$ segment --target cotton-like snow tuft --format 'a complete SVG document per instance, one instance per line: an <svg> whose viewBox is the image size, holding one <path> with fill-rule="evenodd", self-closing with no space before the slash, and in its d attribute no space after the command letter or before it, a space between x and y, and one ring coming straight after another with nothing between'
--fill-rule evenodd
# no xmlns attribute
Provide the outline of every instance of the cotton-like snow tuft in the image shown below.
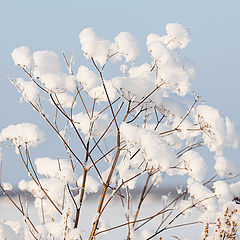
<svg viewBox="0 0 240 240"><path fill-rule="evenodd" d="M189 33L181 24L177 23L170 23L166 25L166 29L168 41L168 47L172 49L174 49L178 47L182 49L183 48L184 48L189 44L190 40ZM165 38L165 42L166 44L166 40Z"/></svg>
<svg viewBox="0 0 240 240"><path fill-rule="evenodd" d="M86 180L85 191L88 193L96 193L98 190L100 186L99 182L91 176L89 175L88 174ZM77 181L77 185L81 188L82 186L83 176L84 175L80 176L78 180Z"/></svg>
<svg viewBox="0 0 240 240"><path fill-rule="evenodd" d="M64 159L53 159L46 157L44 158L37 158L35 161L35 163L37 167L37 171L38 173L47 177L54 178L58 179L65 183L72 182L75 180L75 174L73 170L70 162Z"/></svg>
<svg viewBox="0 0 240 240"><path fill-rule="evenodd" d="M16 148L20 146L26 146L30 147L31 146L35 147L36 146L40 143L44 141L44 135L42 131L35 125L30 123L22 123L14 125L10 125L2 130L0 134L0 141L11 141L16 147Z"/></svg>
<svg viewBox="0 0 240 240"><path fill-rule="evenodd" d="M227 146L235 148L237 145L237 138L236 134L234 130L234 126L230 121L228 118L224 118L219 112L218 110L210 106L204 105L199 105L197 108L197 113L195 119L196 122L202 130L203 132L203 139L205 143L209 148L212 151L218 152L222 150L223 145L227 144Z"/></svg>
<svg viewBox="0 0 240 240"><path fill-rule="evenodd" d="M28 47L24 46L20 46L22 47L15 48L12 53L11 55L13 60L14 60L15 65L21 65L19 66L26 68L24 67L31 68L33 64L33 58Z"/></svg>
<svg viewBox="0 0 240 240"><path fill-rule="evenodd" d="M91 28L85 28L79 35L80 42L82 47L82 51L84 52L86 58L92 58L101 66L105 64L108 58L113 52L112 53L113 44L108 40L101 39Z"/></svg>
<svg viewBox="0 0 240 240"><path fill-rule="evenodd" d="M25 80L21 78L17 78L16 83L15 83L22 95L22 98L20 100L21 102L24 98L25 101L32 102L34 103L39 95L39 90L35 84L33 82L29 81L23 81Z"/></svg>
<svg viewBox="0 0 240 240"><path fill-rule="evenodd" d="M84 66L80 66L78 69L77 75L76 76L76 80L81 83L82 87L85 89L89 90L96 87L100 85L101 82L100 81L99 77L92 71L88 68Z"/></svg>
<svg viewBox="0 0 240 240"><path fill-rule="evenodd" d="M44 51L38 51L34 52L33 56L34 62L34 68L33 73L36 78L40 78L39 79L41 82L49 91L54 92L72 91L74 90L76 86L75 81L75 77L62 72L61 64L57 55L55 52L47 50L42 50Z"/></svg>
<svg viewBox="0 0 240 240"><path fill-rule="evenodd" d="M117 52L120 54L124 57L126 58L126 62L133 61L138 57L139 53L139 51L136 40L134 38L129 32L121 32L115 38L115 42L119 51Z"/></svg>

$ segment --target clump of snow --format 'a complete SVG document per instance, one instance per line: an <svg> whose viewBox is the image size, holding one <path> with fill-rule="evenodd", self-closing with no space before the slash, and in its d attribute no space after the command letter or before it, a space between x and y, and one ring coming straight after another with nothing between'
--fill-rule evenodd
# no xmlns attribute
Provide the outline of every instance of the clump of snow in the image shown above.
<svg viewBox="0 0 240 240"><path fill-rule="evenodd" d="M234 148L235 150L238 146L238 135L234 124L226 115L225 119L225 123L227 135L225 141L227 146L230 147Z"/></svg>
<svg viewBox="0 0 240 240"><path fill-rule="evenodd" d="M118 50L118 52L126 58L126 62L133 61L136 59L139 54L139 51L136 40L134 38L129 32L121 32L115 38L115 42L117 46Z"/></svg>
<svg viewBox="0 0 240 240"><path fill-rule="evenodd" d="M232 183L228 186L230 186L231 193L232 193L234 197L236 197L240 198L240 181L239 181L235 183Z"/></svg>
<svg viewBox="0 0 240 240"><path fill-rule="evenodd" d="M162 171L164 172L168 170L171 164L174 164L176 157L176 156L175 152L173 148L169 147L169 145L162 140L162 138L155 133L150 131L142 132L140 132L141 145L143 154L145 157L148 163L150 168L152 167L156 169L158 168Z"/></svg>
<svg viewBox="0 0 240 240"><path fill-rule="evenodd" d="M169 88L170 88L179 95L184 96L189 92L190 88L189 78L193 77L194 70L190 63L182 60L177 52L173 52L165 41L163 41L163 38L156 34L151 33L147 37L147 42L146 40L147 47L154 61L157 73L157 84L162 84L160 83L165 82Z"/></svg>
<svg viewBox="0 0 240 240"><path fill-rule="evenodd" d="M234 200L233 199L233 197L230 191L230 187L229 186L226 182L222 181L218 181L213 184L213 187L215 191L214 192L216 195L220 203L224 203L230 201Z"/></svg>
<svg viewBox="0 0 240 240"><path fill-rule="evenodd" d="M100 186L99 182L96 179L89 175L87 175L86 183L85 187L85 191L88 193L96 193L98 190ZM83 175L82 176L81 175L77 181L77 184L80 189L82 187Z"/></svg>
<svg viewBox="0 0 240 240"><path fill-rule="evenodd" d="M79 35L80 42L82 46L82 50L84 53L86 58L93 58L97 63L101 65L101 66L105 64L109 56L111 55L112 51L113 43L112 43L108 40L102 39L98 36L96 34L91 28L85 28Z"/></svg>
<svg viewBox="0 0 240 240"><path fill-rule="evenodd" d="M10 125L2 130L0 134L0 142L8 140L12 142L16 147L23 146L27 145L28 147L32 146L34 147L38 145L40 143L44 141L44 135L42 131L35 125L30 123L22 123L14 125Z"/></svg>
<svg viewBox="0 0 240 240"><path fill-rule="evenodd" d="M65 183L72 182L75 180L75 173L74 173L71 165L70 162L64 159L53 159L46 157L44 158L37 158L35 161L36 167L37 165L37 171L38 173L47 177L60 179L62 181Z"/></svg>
<svg viewBox="0 0 240 240"><path fill-rule="evenodd" d="M25 46L20 46L22 47L15 48L12 53L11 55L13 60L16 65L20 65L20 66L25 68L26 67L31 68L33 64L33 59L31 54L29 48Z"/></svg>
<svg viewBox="0 0 240 240"><path fill-rule="evenodd" d="M84 66L80 66L78 69L77 75L76 76L76 80L81 83L82 87L86 90L89 90L98 86L99 86L101 82L100 81L99 77L92 71L88 68Z"/></svg>
<svg viewBox="0 0 240 240"><path fill-rule="evenodd" d="M27 182L25 180L21 180L18 184L18 188L22 191L26 191L27 189Z"/></svg>
<svg viewBox="0 0 240 240"><path fill-rule="evenodd" d="M181 161L183 161L183 166L186 170L190 177L191 177L197 181L202 181L204 178L206 174L207 170L207 166L204 160L200 155L198 152L191 150L193 151L189 151L182 156L180 160Z"/></svg>
<svg viewBox="0 0 240 240"><path fill-rule="evenodd" d="M59 104L64 108L74 108L76 104L75 99L72 95L71 95L67 93L63 92L61 93L57 93L53 95L52 96L56 104L59 105ZM54 104L52 101L51 103L54 105Z"/></svg>
<svg viewBox="0 0 240 240"><path fill-rule="evenodd" d="M164 81L166 82L168 86L174 90L177 94L181 96L185 96L190 90L190 86L189 79L190 77L191 79L193 70L192 69L188 69L191 70L189 71L182 66L180 66L177 64L174 64L170 65L163 65L159 66L158 73L159 78L158 78L161 82Z"/></svg>
<svg viewBox="0 0 240 240"><path fill-rule="evenodd" d="M21 78L17 78L16 83L15 83L18 89L21 93L22 95L22 99L21 97L20 101L23 101L23 98L26 101L32 102L36 101L37 98L39 94L39 91L37 87L33 82L29 81L23 81L25 80Z"/></svg>
<svg viewBox="0 0 240 240"><path fill-rule="evenodd" d="M149 64L146 63L139 66L130 68L128 72L128 76L119 77L115 77L112 79L112 83L115 88L121 90L126 98L133 101L138 100L150 93L155 87L155 83L153 75L150 71L151 68Z"/></svg>
<svg viewBox="0 0 240 240"><path fill-rule="evenodd" d="M41 186L34 181L33 180L29 181L28 182L24 180L20 181L19 186L18 184L19 189L24 190L22 191L27 191L33 195L36 199L35 200L35 204L37 208L37 209L41 209L41 199L47 201L44 204L45 208L49 210L45 212L49 215L49 216L55 212L56 212L56 210L52 205L52 204L46 196L45 191L48 195L56 204L61 205L63 200L64 192L64 186L65 186L62 180L55 178L41 178L43 179L39 179ZM49 209L48 208L49 205Z"/></svg>
<svg viewBox="0 0 240 240"><path fill-rule="evenodd" d="M72 229L69 234L69 240L74 240L78 238L79 238L79 235L80 237L83 231L78 228L74 228L76 229Z"/></svg>
<svg viewBox="0 0 240 240"><path fill-rule="evenodd" d="M215 157L215 163L214 167L215 169L217 174L221 177L226 177L232 175L233 175L237 172L236 171L232 165L229 161L229 160L225 158L222 154L216 154Z"/></svg>
<svg viewBox="0 0 240 240"><path fill-rule="evenodd" d="M121 60L122 55L127 60L125 62L134 61L139 54L137 43L133 36L127 32L122 32L118 34L115 38L115 42L114 43L106 39L101 38L90 28L85 28L79 35L80 42L82 47L82 51L83 51L86 58L93 58L95 62L102 66L106 63L107 60L111 58L111 61Z"/></svg>
<svg viewBox="0 0 240 240"><path fill-rule="evenodd" d="M52 51L44 50L42 51L38 51L34 52L33 56L34 62L35 67L33 71L35 77L39 79L44 86L50 91L57 92L68 91L72 91L76 88L75 78L73 75L69 75L62 72L61 65L58 57L56 53Z"/></svg>
<svg viewBox="0 0 240 240"><path fill-rule="evenodd" d="M95 73L88 68L84 66L80 66L77 73L76 78L77 81L80 82L83 88L91 98L95 99L97 101L107 101L107 97L101 80ZM108 95L110 99L111 100L115 99L116 95L116 89L112 86L112 82L104 79L104 83L106 87Z"/></svg>
<svg viewBox="0 0 240 240"><path fill-rule="evenodd" d="M237 139L233 124L230 122L228 118L224 118L219 112L218 110L210 106L204 105L199 105L196 110L197 112L195 120L199 125L200 128L203 132L203 137L204 143L208 146L211 151L215 151L217 152L221 151L223 145L227 144L230 147L236 147L237 145Z"/></svg>
<svg viewBox="0 0 240 240"><path fill-rule="evenodd" d="M94 99L98 102L104 102L108 101L105 90L104 89L103 84L100 85L87 91L89 96L93 99ZM107 90L107 94L108 94L110 100L113 101L116 97L116 90L112 84L112 82L108 80L104 80L105 86Z"/></svg>
<svg viewBox="0 0 240 240"><path fill-rule="evenodd" d="M170 49L175 49L178 47L182 49L186 47L189 44L190 40L189 32L180 24L178 23L170 23L166 25L166 28L167 36L162 37L162 41L165 42Z"/></svg>
<svg viewBox="0 0 240 240"><path fill-rule="evenodd" d="M204 215L201 217L207 217L208 221L210 221L215 218L215 215L217 212L218 205L216 200L214 197L214 195L210 189L209 189L201 183L196 181L191 178L189 178L187 182L187 187L191 197L192 197L197 201L202 201L198 203L200 204L198 205L203 205L207 210L207 215L202 214Z"/></svg>
<svg viewBox="0 0 240 240"><path fill-rule="evenodd" d="M3 189L7 191L11 191L13 189L13 185L12 187L11 183L2 183L2 185Z"/></svg>
<svg viewBox="0 0 240 240"><path fill-rule="evenodd" d="M153 59L157 60L162 64L172 63L174 61L174 57L173 54L161 40L160 36L152 33L148 35L147 38L146 42L148 50L150 53Z"/></svg>
<svg viewBox="0 0 240 240"><path fill-rule="evenodd" d="M135 147L140 148L143 159L147 164L148 168L158 169L163 172L168 172L170 166L176 164L176 154L173 148L170 147L155 131L137 127L131 125L126 123L122 123L120 127L121 136L123 140L127 143L128 150L134 155ZM136 167L136 162L132 159L129 164ZM141 161L139 161L138 166L140 165Z"/></svg>
<svg viewBox="0 0 240 240"><path fill-rule="evenodd" d="M157 108L161 114L167 117L171 117L173 116L178 118L179 119L183 118L185 115L188 109L188 107L183 101L182 102L183 98L172 94L164 94L163 96L155 95L151 96L151 100L155 103L154 104Z"/></svg>
<svg viewBox="0 0 240 240"><path fill-rule="evenodd" d="M130 189L134 189L134 188L136 184L137 178L133 178L137 173L137 171L133 168L131 168L130 161L127 159L123 159L117 167L118 172L120 177L118 185L122 184L124 181L124 187L126 187L126 186Z"/></svg>
<svg viewBox="0 0 240 240"><path fill-rule="evenodd" d="M37 51L33 53L34 65L35 63L34 75L37 77L41 77L42 75L49 74L56 74L60 72L61 72L61 64L57 55L54 51L44 50L40 51Z"/></svg>
<svg viewBox="0 0 240 240"><path fill-rule="evenodd" d="M77 128L84 134L87 136L91 133L96 136L100 137L108 127L111 121L108 115L104 113L100 114L97 112L94 113L93 119L90 119L88 115L85 113L80 112L79 114L73 115L73 119L76 124ZM107 135L114 133L114 127L113 123L108 130Z"/></svg>

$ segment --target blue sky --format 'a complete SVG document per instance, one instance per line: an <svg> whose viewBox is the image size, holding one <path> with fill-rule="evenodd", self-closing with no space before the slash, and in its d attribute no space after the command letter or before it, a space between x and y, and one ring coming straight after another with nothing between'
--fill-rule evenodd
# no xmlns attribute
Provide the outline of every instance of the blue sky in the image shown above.
<svg viewBox="0 0 240 240"><path fill-rule="evenodd" d="M240 1L236 0L225 1L221 0L171 0L167 1L157 0L127 0L115 1L105 0L99 1L64 0L39 1L29 0L2 1L0 12L0 25L1 29L0 42L0 61L1 65L0 78L0 106L1 110L0 129L10 124L26 121L44 124L37 114L33 112L27 104L17 104L20 96L7 79L9 73L13 78L23 76L14 64L10 56L13 49L22 45L26 45L33 51L47 49L53 50L59 54L64 51L69 55L73 49L80 57L80 47L78 35L81 30L86 27L92 27L101 37L112 39L121 31L130 31L138 40L142 55L138 61L142 63L147 56L145 45L146 36L150 33L164 34L166 24L170 22L179 22L191 31L192 42L183 52L184 56L188 56L193 62L197 70L196 76L192 81L192 87L208 104L217 108L235 122L236 126L240 128L239 92L240 88L240 32L239 28L240 20ZM15 182L25 176L20 164L15 162L17 156L7 152L4 167L4 176L13 182ZM229 153L229 157L240 160L239 151L235 153ZM47 144L39 150L48 152Z"/></svg>

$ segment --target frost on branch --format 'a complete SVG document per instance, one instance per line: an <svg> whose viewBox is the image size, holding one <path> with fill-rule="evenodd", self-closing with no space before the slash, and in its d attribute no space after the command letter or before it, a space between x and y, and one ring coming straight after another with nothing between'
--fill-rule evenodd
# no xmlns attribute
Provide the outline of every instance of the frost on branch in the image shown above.
<svg viewBox="0 0 240 240"><path fill-rule="evenodd" d="M0 142L11 141L18 151L27 173L28 179L20 181L18 185L20 190L31 194L34 199L34 213L39 219L33 223L28 212L28 199L21 196L19 211L24 218L21 232L13 223L7 222L0 226L2 230L1 237L12 230L21 239L90 239L98 239L114 230L126 234L126 239L162 239L161 234L170 228L174 231L175 226L180 222L182 227L195 223L202 224L204 229L203 240L225 239L215 234L229 234L237 239L235 232L236 226L240 226L238 202L240 202L240 183L236 178L239 171L224 154L225 147L236 148L238 144L237 134L233 123L216 109L204 104L196 93L192 94L190 80L194 75L194 69L190 61L182 57L181 52L190 42L189 32L181 24L171 23L166 26L166 34L162 36L151 32L147 37L146 46L151 58L151 62L136 62L139 52L137 42L129 32L121 32L112 40L100 38L91 28L83 29L79 35L82 52L90 64L83 63L79 66L74 66L74 54L69 57L63 53L63 59L66 64L65 71L57 54L51 50L40 50L33 53L25 46L13 50L12 55L15 64L22 68L28 79L23 78L9 79L22 95L21 99L30 104L43 118L58 137L66 154L62 157L58 149L52 149L56 156L52 158L39 156L32 161L29 147L36 145L44 140L43 133L33 124L25 123L7 126L0 134ZM162 196L169 178L177 178L177 190ZM158 208L151 212L148 207L148 200L156 195L159 202ZM10 183L4 180L0 187L5 195L13 191ZM199 147L214 153L213 159L205 159ZM113 219L115 207L122 210L117 219ZM91 212L88 204L91 200L95 205L95 211ZM84 211L90 219L84 226ZM106 69L112 69L111 73L106 74ZM15 199L8 195L13 203ZM154 190L159 195L151 194ZM175 237L184 240L183 236ZM119 221L115 227L115 220Z"/></svg>

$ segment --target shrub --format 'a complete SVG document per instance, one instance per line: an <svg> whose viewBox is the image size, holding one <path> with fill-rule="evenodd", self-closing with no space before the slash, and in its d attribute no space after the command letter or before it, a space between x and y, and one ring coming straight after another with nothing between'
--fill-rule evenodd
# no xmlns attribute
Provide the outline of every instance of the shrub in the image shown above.
<svg viewBox="0 0 240 240"><path fill-rule="evenodd" d="M30 156L30 148L36 146L44 140L44 133L33 123L23 123L8 126L0 132L0 142L11 142L23 164L30 180L21 180L18 186L21 191L31 193L34 198L34 207L39 219L36 223L32 220L25 204L29 199L23 195L14 198L10 193L13 189L10 183L1 183L0 188L23 216L23 223L17 229L12 221L0 224L0 238L15 239L100 239L105 234L125 228L123 239L148 239L159 238L166 230L193 224L203 224L202 239L217 239L224 234L230 239L238 239L237 230L239 223L238 199L240 182L228 184L226 180L236 174L235 169L223 155L224 147L237 148L237 138L233 123L214 108L205 104L196 93L192 93L189 80L194 76L194 69L191 63L180 55L180 50L184 49L190 42L189 32L179 23L171 23L166 26L166 35L148 34L146 44L151 57L151 64L147 63L136 65L135 61L139 53L136 40L129 32L122 32L112 41L100 38L91 28L84 29L79 36L83 54L90 63L89 67L79 66L77 71L74 70L74 54L69 58L63 53L68 72L64 72L57 54L52 51L45 50L32 53L26 46L13 49L12 56L15 64L22 68L28 80L21 78L14 79L9 76L10 80L21 94L21 101L26 101L48 124L50 130L56 133L67 155L62 159L58 158L40 157L33 161ZM179 176L187 175L186 187L177 190L176 194L159 197L159 206L153 214L147 210L146 198L155 188L160 194L166 182L165 177ZM93 200L96 211L92 221L85 223L86 229L78 222L83 221L82 208L87 207L86 202L90 201L88 195L99 193ZM210 169L198 149L201 145L215 154L215 169ZM117 225L111 225L113 215L106 210L112 207L111 203L124 212ZM120 67L120 73L111 72L110 80L105 79L105 70L114 64ZM140 196L132 197L138 181L141 191ZM214 176L207 180L206 173L214 171ZM188 215L194 212L195 220L188 220ZM111 223L109 227L104 221Z"/></svg>

